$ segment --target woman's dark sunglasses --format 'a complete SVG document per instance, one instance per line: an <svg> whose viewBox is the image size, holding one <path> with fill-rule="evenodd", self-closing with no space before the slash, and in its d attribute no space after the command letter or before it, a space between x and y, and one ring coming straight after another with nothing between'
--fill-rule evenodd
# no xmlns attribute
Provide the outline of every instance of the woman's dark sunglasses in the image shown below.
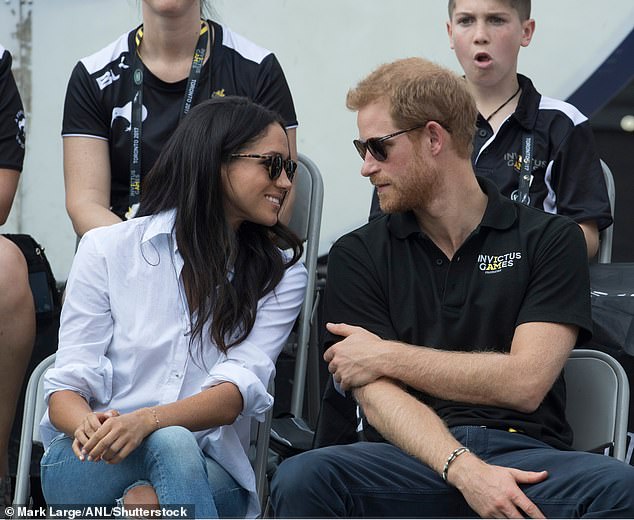
<svg viewBox="0 0 634 520"><path fill-rule="evenodd" d="M269 169L269 177L271 180L275 180L279 178L283 170L284 170L289 181L292 182L297 168L297 162L291 159L284 159L281 154L268 155L254 154L231 154L231 158L241 158L264 159L263 164Z"/></svg>

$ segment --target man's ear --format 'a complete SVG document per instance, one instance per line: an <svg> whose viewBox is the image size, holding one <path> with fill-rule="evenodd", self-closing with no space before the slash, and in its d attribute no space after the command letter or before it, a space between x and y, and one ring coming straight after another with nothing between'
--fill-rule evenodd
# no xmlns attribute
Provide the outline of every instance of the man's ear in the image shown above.
<svg viewBox="0 0 634 520"><path fill-rule="evenodd" d="M521 47L527 47L530 43L532 39L533 35L535 31L535 19L527 19L522 23L523 31L521 42Z"/></svg>
<svg viewBox="0 0 634 520"><path fill-rule="evenodd" d="M429 136L427 140L430 151L432 155L437 155L443 148L446 144L446 131L438 122L434 121L429 121L426 127Z"/></svg>

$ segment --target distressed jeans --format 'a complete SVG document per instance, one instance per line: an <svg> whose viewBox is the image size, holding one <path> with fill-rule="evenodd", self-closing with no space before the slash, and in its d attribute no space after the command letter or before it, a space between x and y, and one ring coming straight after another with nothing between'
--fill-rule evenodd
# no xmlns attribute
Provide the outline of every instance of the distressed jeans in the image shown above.
<svg viewBox="0 0 634 520"><path fill-rule="evenodd" d="M96 462L80 461L72 450L72 439L62 434L53 440L44 454L41 463L41 477L44 496L48 504L62 507L72 505L115 505L128 489L138 484L149 483L154 487L162 508L175 508L184 506L189 508L191 518L245 517L249 494L218 464L201 451L193 434L187 429L175 425L154 431L127 457L118 464L107 464L102 461Z"/></svg>

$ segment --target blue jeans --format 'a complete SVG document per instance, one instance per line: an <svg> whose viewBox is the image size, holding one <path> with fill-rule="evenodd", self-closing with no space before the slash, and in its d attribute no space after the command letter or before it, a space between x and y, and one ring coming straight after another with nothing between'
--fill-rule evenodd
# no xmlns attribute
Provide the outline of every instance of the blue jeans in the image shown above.
<svg viewBox="0 0 634 520"><path fill-rule="evenodd" d="M64 505L115 505L130 487L139 483L150 483L154 488L162 507L177 506L190 506L190 512L198 518L245 517L248 501L248 493L218 464L201 451L193 434L185 428L174 426L157 430L146 438L141 445L119 464L107 464L102 461L96 462L80 461L72 450L72 440L65 435L52 440L41 461L41 477L44 496L47 504Z"/></svg>
<svg viewBox="0 0 634 520"><path fill-rule="evenodd" d="M313 450L288 459L281 464L274 476L271 491L271 502L277 517L443 517L476 517L458 490L446 484L435 471L390 444L361 442L352 445L334 446ZM533 471L548 470L550 476L541 483L520 487L548 518L634 518L634 468L613 458L595 454L558 450L524 435L479 427L456 427L451 431L459 441L488 463Z"/></svg>

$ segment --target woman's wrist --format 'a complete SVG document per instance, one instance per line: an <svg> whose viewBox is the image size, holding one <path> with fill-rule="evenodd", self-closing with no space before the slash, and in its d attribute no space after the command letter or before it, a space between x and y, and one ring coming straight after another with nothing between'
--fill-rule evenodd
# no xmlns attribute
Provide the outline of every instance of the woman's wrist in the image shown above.
<svg viewBox="0 0 634 520"><path fill-rule="evenodd" d="M148 407L142 409L145 423L148 431L148 435L152 433L161 428L160 412L158 411L156 407Z"/></svg>

